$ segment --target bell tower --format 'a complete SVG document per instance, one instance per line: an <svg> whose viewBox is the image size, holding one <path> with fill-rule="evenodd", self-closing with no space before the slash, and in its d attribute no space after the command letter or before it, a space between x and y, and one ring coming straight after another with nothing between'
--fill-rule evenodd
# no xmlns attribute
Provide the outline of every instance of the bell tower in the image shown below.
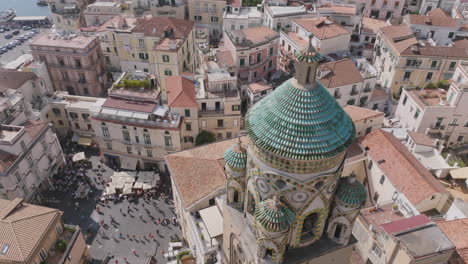
<svg viewBox="0 0 468 264"><path fill-rule="evenodd" d="M298 85L303 86L300 88L310 89L314 89L316 86L316 74L319 63L322 57L318 51L314 47L312 44L313 34L309 34L309 39L308 46L304 49L299 51L295 54L297 61L295 67L295 72L294 77Z"/></svg>

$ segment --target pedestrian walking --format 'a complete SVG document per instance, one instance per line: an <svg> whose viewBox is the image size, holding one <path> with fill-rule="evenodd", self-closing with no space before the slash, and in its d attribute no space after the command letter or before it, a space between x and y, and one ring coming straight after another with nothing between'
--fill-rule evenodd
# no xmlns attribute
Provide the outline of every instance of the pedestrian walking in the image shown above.
<svg viewBox="0 0 468 264"><path fill-rule="evenodd" d="M126 264L127 263L128 263L127 259L128 258L124 257L123 258Z"/></svg>
<svg viewBox="0 0 468 264"><path fill-rule="evenodd" d="M134 249L132 249L132 252L135 256L136 254L136 250Z"/></svg>

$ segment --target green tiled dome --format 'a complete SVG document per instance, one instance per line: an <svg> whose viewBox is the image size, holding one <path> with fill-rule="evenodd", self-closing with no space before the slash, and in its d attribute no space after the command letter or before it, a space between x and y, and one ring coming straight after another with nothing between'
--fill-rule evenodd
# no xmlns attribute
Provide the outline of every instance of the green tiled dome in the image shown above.
<svg viewBox="0 0 468 264"><path fill-rule="evenodd" d="M292 83L293 78L284 83L252 107L246 119L246 124L249 136L253 143L259 148L282 157L298 160L318 160L332 157L344 151L354 141L355 131L353 122L326 89L318 81L315 88L304 90L295 87Z"/></svg>
<svg viewBox="0 0 468 264"><path fill-rule="evenodd" d="M224 160L228 166L232 167L233 168L244 168L246 167L246 163L247 155L246 150L242 147L240 143L238 143L229 147L224 153Z"/></svg>
<svg viewBox="0 0 468 264"><path fill-rule="evenodd" d="M365 188L363 184L358 181L354 179L345 179L341 180L336 193L336 198L346 204L358 206L364 203L367 197L367 193Z"/></svg>
<svg viewBox="0 0 468 264"><path fill-rule="evenodd" d="M274 198L275 199L269 199L264 201L259 204L258 208L256 208L255 213L256 220L266 229L270 231L277 232L288 230L290 223L294 222L295 216L294 212L287 207L282 204L278 199Z"/></svg>

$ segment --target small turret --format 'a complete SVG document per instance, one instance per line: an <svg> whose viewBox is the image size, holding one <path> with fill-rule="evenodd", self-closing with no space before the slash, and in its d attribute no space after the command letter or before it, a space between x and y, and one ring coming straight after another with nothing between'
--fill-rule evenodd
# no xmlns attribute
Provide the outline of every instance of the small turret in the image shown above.
<svg viewBox="0 0 468 264"><path fill-rule="evenodd" d="M305 89L314 89L316 86L316 74L319 63L322 58L321 54L313 47L312 41L314 34L309 34L309 40L308 44L303 50L296 52L295 56L297 60L295 68L295 72L294 76L298 84L302 85Z"/></svg>

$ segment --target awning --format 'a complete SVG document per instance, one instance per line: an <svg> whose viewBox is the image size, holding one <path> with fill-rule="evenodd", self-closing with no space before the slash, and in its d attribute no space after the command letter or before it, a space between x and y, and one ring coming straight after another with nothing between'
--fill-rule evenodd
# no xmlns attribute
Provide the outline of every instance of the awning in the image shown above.
<svg viewBox="0 0 468 264"><path fill-rule="evenodd" d="M138 159L130 157L124 157L122 161L121 162L121 168L124 169L132 170L136 170L136 166L137 166Z"/></svg>
<svg viewBox="0 0 468 264"><path fill-rule="evenodd" d="M216 205L204 209L199 211L199 213L211 238L213 238L219 236L223 234L223 218L217 206Z"/></svg>
<svg viewBox="0 0 468 264"><path fill-rule="evenodd" d="M74 154L72 158L72 161L75 162L82 160L85 160L86 159L85 154L84 152L81 152Z"/></svg>
<svg viewBox="0 0 468 264"><path fill-rule="evenodd" d="M153 111L153 115L154 114L158 116L164 117L166 112L167 112L168 109L166 107L159 105L158 105L156 109Z"/></svg>
<svg viewBox="0 0 468 264"><path fill-rule="evenodd" d="M456 169L450 171L450 174L453 179L468 179L468 167L465 167Z"/></svg>
<svg viewBox="0 0 468 264"><path fill-rule="evenodd" d="M92 138L88 137L79 137L78 144L78 145L89 146L90 146L92 142Z"/></svg>

